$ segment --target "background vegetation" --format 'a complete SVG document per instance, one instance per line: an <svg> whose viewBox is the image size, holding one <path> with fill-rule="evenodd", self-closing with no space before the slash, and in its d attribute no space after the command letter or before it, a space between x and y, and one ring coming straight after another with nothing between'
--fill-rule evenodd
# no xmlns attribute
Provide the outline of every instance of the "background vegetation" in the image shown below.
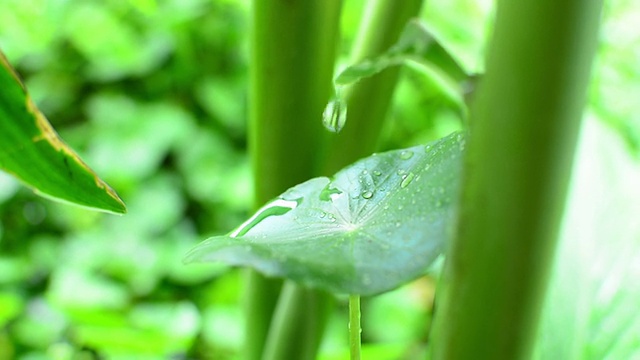
<svg viewBox="0 0 640 360"><path fill-rule="evenodd" d="M114 358L236 358L243 341L240 294L243 278L237 270L215 265L181 265L185 251L206 237L227 232L241 222L253 207L249 159L246 152L249 1L238 0L92 1L77 0L9 0L0 4L0 46L25 80L38 105L60 133L105 180L120 192L130 211L124 218L100 214L39 199L6 175L0 173L0 358L45 359L92 358L98 354ZM640 29L640 7L631 0L608 1L588 107L558 260L572 266L558 267L548 299L556 313L543 319L543 330L561 326L575 330L589 347L587 353L566 349L567 354L597 359L639 347L638 324L629 295L640 295L629 281L640 276L637 264L640 259L639 206L640 113L636 104L640 94ZM403 288L371 299L364 304L364 357L380 359L417 358L424 352L434 281L427 276ZM462 126L455 105L429 91L429 84L412 76L402 76L378 148L382 150L419 144L442 136ZM422 16L469 72L482 72L485 38L491 23L491 1L428 1ZM340 299L320 349L322 358L343 357L347 350L346 308ZM346 0L342 16L341 63L345 64L362 12L364 1ZM567 289L574 289L578 273L578 300L567 301ZM612 330L625 335L612 342L605 335ZM538 354L542 356L558 347L538 347Z"/></svg>

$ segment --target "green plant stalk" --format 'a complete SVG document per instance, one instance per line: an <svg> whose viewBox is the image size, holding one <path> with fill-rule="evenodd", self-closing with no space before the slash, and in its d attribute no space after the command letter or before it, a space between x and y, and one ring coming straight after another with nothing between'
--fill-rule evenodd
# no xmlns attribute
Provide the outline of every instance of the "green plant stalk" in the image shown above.
<svg viewBox="0 0 640 360"><path fill-rule="evenodd" d="M595 44L602 1L505 0L499 2L494 35L488 53L487 70L471 112L472 135L469 141L460 218L456 237L449 251L438 297L432 350L434 359L530 359L563 209L567 187Z"/></svg>
<svg viewBox="0 0 640 360"><path fill-rule="evenodd" d="M267 341L263 356L263 360L288 359L316 359L318 350L327 320L333 306L333 299L331 295L320 291L299 286L288 280L284 286L271 324L269 340L274 339L274 341ZM304 324L304 332L300 330L299 322Z"/></svg>
<svg viewBox="0 0 640 360"><path fill-rule="evenodd" d="M254 173L255 203L257 207L283 192L289 187L315 176L317 150L323 129L321 122L322 111L331 93L331 83L339 25L340 0L255 0L252 5L252 27L250 37L251 60L250 65L250 122L249 145ZM250 271L246 300L247 314L245 358L252 360L261 359L280 284ZM303 326L305 322L314 323L313 318L323 314L310 308L290 326ZM297 338L290 339L282 338L277 334L268 334L275 341L299 342ZM301 328L292 333L304 339L305 329ZM287 358L298 358L295 354Z"/></svg>
<svg viewBox="0 0 640 360"><path fill-rule="evenodd" d="M350 345L350 360L360 360L361 356L361 326L360 319L361 315L360 306L360 295L350 295L349 300L349 323Z"/></svg>
<svg viewBox="0 0 640 360"><path fill-rule="evenodd" d="M347 103L347 119L343 130L338 134L331 134L328 143L326 160L323 167L323 173L331 174L348 164L375 151L381 129L391 103L393 93L399 74L399 67L392 67L370 78L364 79L346 88L343 93ZM407 23L412 18L418 16L423 0L405 0L401 2L394 0L372 0L371 4L367 4L367 9L360 27L351 57L350 62L356 63L383 53L396 42Z"/></svg>

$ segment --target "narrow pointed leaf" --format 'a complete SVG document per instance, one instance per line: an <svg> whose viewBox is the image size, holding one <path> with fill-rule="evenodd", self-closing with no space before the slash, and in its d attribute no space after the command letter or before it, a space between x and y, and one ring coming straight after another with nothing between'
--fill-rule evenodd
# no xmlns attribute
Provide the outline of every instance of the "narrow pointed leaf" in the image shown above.
<svg viewBox="0 0 640 360"><path fill-rule="evenodd" d="M233 265L245 265L272 276L286 277L295 281L337 293L370 295L390 290L421 275L442 251L451 226L458 189L465 136L461 133L455 133L431 144L377 154L359 161L338 172L332 180L325 177L314 178L290 189L261 209L252 217L229 235L210 238L197 246L187 254L186 262L201 262L218 261Z"/></svg>
<svg viewBox="0 0 640 360"><path fill-rule="evenodd" d="M125 213L127 208L115 192L92 171L78 156L72 149L63 142L44 116L37 108L16 74L2 53L0 53L0 169L13 175L42 195L66 202L114 213Z"/></svg>
<svg viewBox="0 0 640 360"><path fill-rule="evenodd" d="M360 80L374 75L392 66L398 66L411 61L433 69L438 69L438 75L444 77L452 84L461 83L468 79L468 74L429 31L424 24L417 20L412 20L406 26L397 43L384 53L372 59L368 59L348 67L341 72L335 79L335 85L342 86L351 84Z"/></svg>

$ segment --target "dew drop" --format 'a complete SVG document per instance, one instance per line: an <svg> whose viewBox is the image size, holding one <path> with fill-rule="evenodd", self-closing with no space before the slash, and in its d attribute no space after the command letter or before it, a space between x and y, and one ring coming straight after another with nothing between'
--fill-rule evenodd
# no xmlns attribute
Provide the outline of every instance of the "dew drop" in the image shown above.
<svg viewBox="0 0 640 360"><path fill-rule="evenodd" d="M380 176L382 173L379 171L378 170L374 170L373 173L375 176Z"/></svg>
<svg viewBox="0 0 640 360"><path fill-rule="evenodd" d="M404 176L403 175L403 179L401 182L401 188L405 188L411 183L415 176L411 171L410 173Z"/></svg>
<svg viewBox="0 0 640 360"><path fill-rule="evenodd" d="M321 217L319 218L325 218L327 214L325 213L327 212L322 211L324 212L321 212L319 216Z"/></svg>
<svg viewBox="0 0 640 360"><path fill-rule="evenodd" d="M373 196L373 192L371 191L366 191L362 193L362 197L365 199L371 199Z"/></svg>
<svg viewBox="0 0 640 360"><path fill-rule="evenodd" d="M413 151L407 150L405 150L400 153L400 158L404 160L408 160L409 159L414 155Z"/></svg>
<svg viewBox="0 0 640 360"><path fill-rule="evenodd" d="M337 133L341 131L344 126L346 122L347 114L347 107L345 102L338 98L333 98L327 105L323 113L323 124L325 128L332 132Z"/></svg>

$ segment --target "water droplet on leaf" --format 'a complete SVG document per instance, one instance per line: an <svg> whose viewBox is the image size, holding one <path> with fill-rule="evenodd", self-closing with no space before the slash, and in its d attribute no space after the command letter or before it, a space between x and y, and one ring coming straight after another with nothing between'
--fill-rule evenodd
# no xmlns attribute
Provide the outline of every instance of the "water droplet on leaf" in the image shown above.
<svg viewBox="0 0 640 360"><path fill-rule="evenodd" d="M365 199L371 199L373 196L373 192L371 191L365 191L362 193L362 197Z"/></svg>
<svg viewBox="0 0 640 360"><path fill-rule="evenodd" d="M403 176L403 180L401 182L401 188L405 188L406 187L411 183L415 176L414 173L410 172L409 174Z"/></svg>
<svg viewBox="0 0 640 360"><path fill-rule="evenodd" d="M412 151L408 150L405 150L400 153L400 158L404 160L407 160L411 158L414 154Z"/></svg>
<svg viewBox="0 0 640 360"><path fill-rule="evenodd" d="M322 201L332 201L337 196L341 194L343 192L336 188L332 188L328 183L325 189L324 187L320 193L319 198Z"/></svg>

